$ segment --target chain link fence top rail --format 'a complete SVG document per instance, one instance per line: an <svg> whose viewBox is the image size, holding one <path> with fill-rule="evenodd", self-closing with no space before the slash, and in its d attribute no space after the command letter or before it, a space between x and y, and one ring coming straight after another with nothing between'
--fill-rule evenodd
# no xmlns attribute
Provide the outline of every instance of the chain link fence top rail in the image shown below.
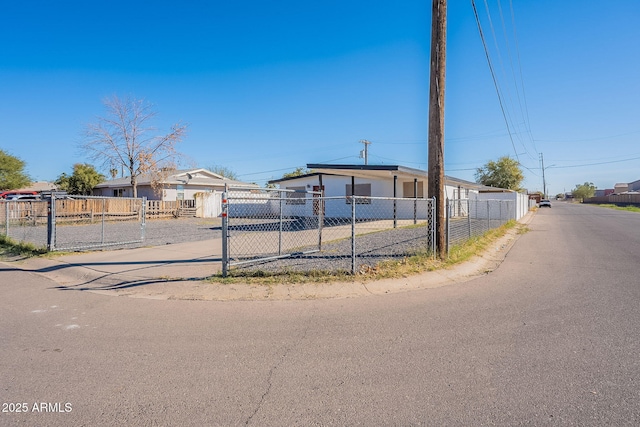
<svg viewBox="0 0 640 427"><path fill-rule="evenodd" d="M447 200L447 235L448 247L462 243L473 237L481 235L492 229L497 228L501 226L510 220L516 219L516 202L511 200L484 200L462 199L455 199L451 200Z"/></svg>
<svg viewBox="0 0 640 427"><path fill-rule="evenodd" d="M54 224L56 233L50 233L48 227L48 200L32 201L10 201L0 200L0 235L6 235L18 243L30 243L37 247L53 250L85 250L100 249L104 247L113 248L129 248L143 245L162 245L204 240L217 239L221 238L221 218L177 218L173 213L169 216L150 220L148 214L143 224L135 222L134 217L138 209L137 202L131 207L116 202L124 198L106 198L104 221L105 219L104 238L102 226L102 210L93 210L76 206L76 212L71 212L71 203L67 201L62 208L61 197L57 196L56 203L59 215ZM52 248L49 244L49 237L54 238ZM118 215L128 209L130 214ZM79 198L70 196L67 200L75 200ZM151 216L157 218L157 213Z"/></svg>
<svg viewBox="0 0 640 427"><path fill-rule="evenodd" d="M66 196L62 198L52 198L51 203L53 233L49 243L49 250L72 250L98 248L110 246L140 243L144 241L145 223L145 199L139 198L76 196Z"/></svg>
<svg viewBox="0 0 640 427"><path fill-rule="evenodd" d="M45 248L47 245L47 213L48 205L47 201L39 200L22 201L0 200L0 234L1 234L19 243L30 243L37 247Z"/></svg>
<svg viewBox="0 0 640 427"><path fill-rule="evenodd" d="M226 208L227 246L226 255L223 247L223 263L246 270L275 272L290 271L340 271L355 272L361 269L373 267L382 260L403 257L418 252L433 252L433 204L430 199L405 199L355 196L349 197L322 197L320 193L277 190L261 192L228 192L226 200Z"/></svg>

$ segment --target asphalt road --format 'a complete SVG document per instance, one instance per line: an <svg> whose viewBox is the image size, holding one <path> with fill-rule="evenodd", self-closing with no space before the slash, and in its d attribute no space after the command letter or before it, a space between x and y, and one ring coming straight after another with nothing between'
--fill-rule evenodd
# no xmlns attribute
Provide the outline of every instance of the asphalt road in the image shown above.
<svg viewBox="0 0 640 427"><path fill-rule="evenodd" d="M440 288L379 296L335 300L236 302L146 300L53 289L57 285L35 274L0 269L0 425L94 426L99 425L222 425L288 426L293 425L509 425L640 425L640 215L594 207L555 203L552 209L541 210L495 272L466 283ZM26 412L14 413L18 403Z"/></svg>

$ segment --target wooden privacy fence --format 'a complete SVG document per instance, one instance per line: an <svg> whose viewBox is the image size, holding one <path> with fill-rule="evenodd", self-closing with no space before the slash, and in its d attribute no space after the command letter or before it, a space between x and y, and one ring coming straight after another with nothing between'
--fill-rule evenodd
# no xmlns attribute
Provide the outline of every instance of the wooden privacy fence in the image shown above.
<svg viewBox="0 0 640 427"><path fill-rule="evenodd" d="M162 201L160 200L147 200L146 213L147 218L179 217L191 217L195 216L196 210L196 204L195 200Z"/></svg>
<svg viewBox="0 0 640 427"><path fill-rule="evenodd" d="M55 199L56 222L65 222L85 221L92 222L101 220L104 216L105 220L139 220L142 213L142 205L139 199L95 198L74 199L70 198ZM38 201L9 201L2 203L0 218L3 223L7 218L11 221L25 221L37 224L47 224L49 201L45 200Z"/></svg>
<svg viewBox="0 0 640 427"><path fill-rule="evenodd" d="M113 198L88 198L82 199L62 198L56 200L56 221L75 221L79 219L85 219L91 222L100 218L104 215L108 220L121 220L139 219L142 212L140 200L135 199Z"/></svg>
<svg viewBox="0 0 640 427"><path fill-rule="evenodd" d="M86 199L82 200L66 199L61 199L56 201L56 217L64 219L65 217L76 218L80 216L92 219L95 215L104 213L110 219L133 219L138 217L141 213L141 206L138 200L134 199L111 198L105 199ZM183 217L188 216L195 216L196 205L194 200L163 201L159 200L147 200L145 212L147 218Z"/></svg>
<svg viewBox="0 0 640 427"><path fill-rule="evenodd" d="M102 219L103 214L107 220L134 220L139 219L142 211L140 199L112 198L87 198L83 199L61 198L56 200L56 221L75 221L82 220L92 222ZM18 220L28 221L36 224L47 223L47 200L39 201L17 201L3 202L0 211L0 222L4 223L7 216L11 221ZM170 201L147 200L145 213L146 218L189 217L196 217L196 200Z"/></svg>
<svg viewBox="0 0 640 427"><path fill-rule="evenodd" d="M0 204L0 223L6 224L7 220L12 221L18 221L36 224L47 222L47 206L46 202L40 201L3 201Z"/></svg>
<svg viewBox="0 0 640 427"><path fill-rule="evenodd" d="M138 199L116 198L98 198L94 199L56 199L56 217L62 219L83 217L92 220L94 216L105 214L110 220L121 219L133 219L138 218L141 214L141 205ZM195 200L162 201L160 200L147 200L145 212L147 218L181 217L188 216L195 216L196 206Z"/></svg>
<svg viewBox="0 0 640 427"><path fill-rule="evenodd" d="M612 194L607 196L595 197L589 198L584 200L583 203L607 204L628 205L633 205L640 206L640 194Z"/></svg>

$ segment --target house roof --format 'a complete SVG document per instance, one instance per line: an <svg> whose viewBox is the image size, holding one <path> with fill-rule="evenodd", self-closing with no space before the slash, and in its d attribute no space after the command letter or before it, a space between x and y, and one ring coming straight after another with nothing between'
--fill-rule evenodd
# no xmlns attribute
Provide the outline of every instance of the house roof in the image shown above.
<svg viewBox="0 0 640 427"><path fill-rule="evenodd" d="M377 179L392 178L396 176L400 179L414 179L419 176L426 179L428 175L427 171L396 165L359 165L339 164L335 165L329 164L307 164L307 168L317 172L326 173L337 175L347 175L363 178Z"/></svg>
<svg viewBox="0 0 640 427"><path fill-rule="evenodd" d="M229 179L205 169L201 169L176 170L169 174L166 178L162 180L162 183L168 185L190 185L194 186L213 185L222 186L226 185L249 186L254 185L243 182ZM127 177L118 178L102 182L94 188L127 187L131 186L131 179L128 175ZM137 184L142 186L151 184L153 177L151 173L139 175L137 179Z"/></svg>
<svg viewBox="0 0 640 427"><path fill-rule="evenodd" d="M367 179L391 179L395 176L403 180L412 180L418 178L428 180L428 171L397 165L363 165L333 164L307 164L307 168L312 170L313 172L303 175L294 177L284 178L268 181L273 184L300 178L321 175L352 176ZM483 191L513 191L495 188L453 177L445 176L445 181L447 185L456 186Z"/></svg>
<svg viewBox="0 0 640 427"><path fill-rule="evenodd" d="M32 182L29 186L22 188L18 190L12 190L15 191L30 191L43 192L55 190L57 189L56 183L41 181L37 181L39 182Z"/></svg>

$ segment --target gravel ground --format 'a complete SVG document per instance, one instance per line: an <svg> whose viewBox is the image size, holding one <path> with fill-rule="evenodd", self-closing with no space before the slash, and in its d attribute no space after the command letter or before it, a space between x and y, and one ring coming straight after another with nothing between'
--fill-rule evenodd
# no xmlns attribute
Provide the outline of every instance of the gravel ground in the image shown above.
<svg viewBox="0 0 640 427"><path fill-rule="evenodd" d="M104 247L95 246L102 240L103 229L101 223L82 225L60 224L57 228L56 246L62 250L72 250L80 245L87 248L77 250L90 250L92 245L97 249L115 249L145 246L157 246L171 244L221 238L221 219L178 218L146 220L145 237L141 243L141 224L134 221L112 222L106 223L104 229L105 242L135 242L127 244L115 244ZM355 244L356 258L356 272L385 260L399 259L430 248L427 227L407 227L374 232L357 236ZM352 267L351 255L352 251L351 240L347 238L323 243L322 251L241 265L233 268L245 271L263 271L267 272L320 270L325 271L351 271ZM47 225L31 226L11 226L9 236L16 240L29 242L39 246L46 246ZM466 219L462 221L451 221L450 228L453 244L467 239L470 227L473 234L481 234L488 229L488 221L474 221L470 223ZM267 229L259 222L243 226L248 233L255 232L254 247L264 245ZM298 253L315 249L311 241L308 246L302 244L294 250ZM503 221L491 221L491 227L499 227ZM327 227L325 235L330 236L331 227ZM232 249L234 244L232 232L231 245Z"/></svg>
<svg viewBox="0 0 640 427"><path fill-rule="evenodd" d="M182 218L178 219L166 219L150 220L146 221L145 240L144 246L155 246L167 244L206 240L221 238L222 234L221 229L221 219L217 218L213 219L193 218Z"/></svg>
<svg viewBox="0 0 640 427"><path fill-rule="evenodd" d="M221 219L184 218L161 219L147 220L145 226L145 239L141 241L142 232L140 222L133 221L106 222L104 228L104 241L111 244L104 248L115 249L145 246L157 246L161 245L213 239L221 237ZM101 223L74 225L61 223L56 228L56 247L60 250L80 250L103 249L97 245L102 241L103 229ZM17 241L30 243L43 247L47 245L47 225L18 225L11 223L8 236ZM128 244L117 244L120 242L136 242ZM4 232L3 228L0 232Z"/></svg>
<svg viewBox="0 0 640 427"><path fill-rule="evenodd" d="M357 236L355 244L356 258L356 271L374 265L382 261L392 259L401 259L418 251L427 250L429 246L428 231L424 226L415 228L402 228L376 232ZM352 268L352 246L351 239L344 239L323 244L322 251L304 255L296 255L285 258L242 265L236 268L243 271L263 271L267 272L290 271L302 272L311 270L332 271L345 271L350 272ZM311 246L306 248L299 248L300 252L313 249Z"/></svg>
<svg viewBox="0 0 640 427"><path fill-rule="evenodd" d="M382 261L397 260L410 256L418 252L427 251L430 247L427 227L405 227L360 235L356 237L355 248L356 255L355 270L360 271L374 266ZM303 255L294 255L289 257L240 265L234 268L243 271L261 271L268 272L289 271L302 272L314 270L327 271L343 271L352 272L352 246L350 238L323 244L322 251ZM452 240L451 244L461 243L469 238L469 231L474 235L481 235L489 229L489 225L496 228L502 225L506 221L471 220L464 219L450 222L450 229ZM313 245L303 248L299 248L298 252L313 250Z"/></svg>

